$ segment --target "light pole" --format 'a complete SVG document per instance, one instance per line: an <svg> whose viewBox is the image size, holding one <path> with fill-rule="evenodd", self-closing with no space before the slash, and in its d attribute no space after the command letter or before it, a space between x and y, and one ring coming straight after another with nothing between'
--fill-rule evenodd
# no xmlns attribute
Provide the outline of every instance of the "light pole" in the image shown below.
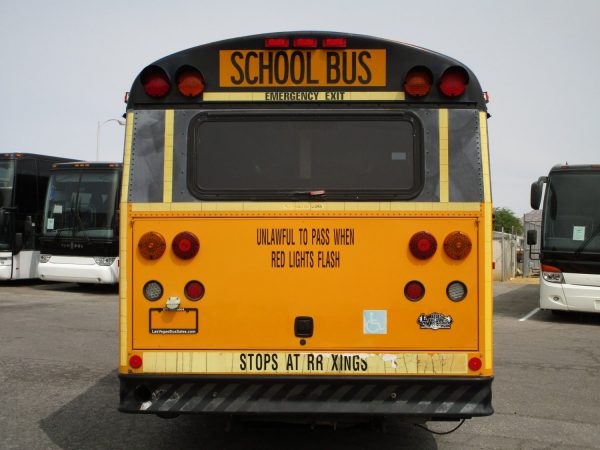
<svg viewBox="0 0 600 450"><path fill-rule="evenodd" d="M126 124L126 121L121 119L112 118L112 119L105 120L104 122L98 122L97 125L97 138L96 157L96 161L99 161L99 151L100 135L100 131L101 127L110 122L116 122L120 125L122 126Z"/></svg>

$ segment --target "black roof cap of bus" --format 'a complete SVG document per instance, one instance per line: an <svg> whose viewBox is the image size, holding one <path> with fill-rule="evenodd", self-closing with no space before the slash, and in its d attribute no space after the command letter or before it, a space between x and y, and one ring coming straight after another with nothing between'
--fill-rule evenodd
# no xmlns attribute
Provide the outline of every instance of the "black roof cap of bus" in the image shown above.
<svg viewBox="0 0 600 450"><path fill-rule="evenodd" d="M207 92L226 92L239 91L241 88L220 87L219 78L219 50L241 50L264 49L266 38L284 38L313 37L319 39L341 37L348 39L346 50L359 49L385 49L387 62L386 85L384 91L404 91L404 79L411 69L420 66L428 67L433 76L433 85L429 94L424 97L415 98L407 97L403 103L420 104L425 105L429 103L453 105L469 105L483 111L487 110L483 92L477 79L470 69L455 59L414 45L386 39L347 33L320 31L291 31L260 34L235 38L204 44L169 55L150 64L146 67L157 67L164 70L171 84L169 92L163 97L157 99L145 94L141 80L142 70L133 82L128 96L127 109L135 107L167 107L174 104L188 107L202 103L202 96L190 98L184 96L177 91L175 78L178 71L185 66L190 66L199 70L203 77ZM440 77L447 69L457 66L465 70L468 80L465 93L456 98L449 98L442 95L437 86ZM276 88L282 91L341 91L374 91L381 90L381 87L350 87L330 86L308 87L304 86L292 87ZM273 87L258 86L260 87L243 87L244 92L273 91Z"/></svg>
<svg viewBox="0 0 600 450"><path fill-rule="evenodd" d="M73 161L73 159L61 157L50 155L45 155L32 153L12 152L7 153L0 153L0 159L17 159L26 158L43 159L47 159L59 161L63 161L67 162L69 161Z"/></svg>
<svg viewBox="0 0 600 450"><path fill-rule="evenodd" d="M550 173L555 172L578 171L600 170L600 163L596 164L584 164L570 165L567 163L562 164L556 164L551 168Z"/></svg>
<svg viewBox="0 0 600 450"><path fill-rule="evenodd" d="M88 169L122 169L122 162L101 162L77 161L74 162L59 163L53 164L52 170L65 169L79 169L83 168Z"/></svg>

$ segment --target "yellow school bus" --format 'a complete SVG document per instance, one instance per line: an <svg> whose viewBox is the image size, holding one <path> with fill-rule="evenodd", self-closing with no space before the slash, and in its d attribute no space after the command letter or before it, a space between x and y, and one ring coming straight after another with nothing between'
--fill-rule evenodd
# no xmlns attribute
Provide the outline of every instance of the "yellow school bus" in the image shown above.
<svg viewBox="0 0 600 450"><path fill-rule="evenodd" d="M286 32L243 37L202 45L164 57L143 69L134 81L128 97L120 223L120 411L174 416L181 413L340 418L402 416L420 420L451 420L491 415L492 353L491 202L486 101L476 76L463 64L443 55L410 45L372 37L330 32Z"/></svg>

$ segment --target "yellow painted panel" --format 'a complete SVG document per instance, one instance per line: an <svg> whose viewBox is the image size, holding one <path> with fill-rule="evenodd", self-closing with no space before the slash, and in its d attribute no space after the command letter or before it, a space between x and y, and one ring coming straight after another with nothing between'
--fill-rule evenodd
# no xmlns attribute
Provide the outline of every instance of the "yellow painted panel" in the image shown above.
<svg viewBox="0 0 600 450"><path fill-rule="evenodd" d="M295 217L231 217L215 216L201 220L197 218L163 217L134 220L133 243L148 231L159 231L168 243L166 252L159 260L146 260L134 251L135 268L131 286L133 310L134 348L140 350L167 348L184 350L201 349L272 349L276 351L302 348L293 332L295 316L312 316L315 321L315 335L307 341L307 348L325 351L332 349L370 351L380 349L478 351L478 320L479 308L477 215L469 218L408 216L404 217L350 216L346 215L338 217L299 216ZM198 333L158 335L149 332L149 308L164 308L168 297L180 297L182 308L198 308ZM450 260L443 251L442 242L448 233L459 229L470 236L474 247L465 261ZM417 260L409 251L409 240L415 233L426 230L436 236L439 250L430 260ZM199 254L191 260L181 260L174 255L169 244L180 231L192 231L200 240ZM451 329L440 330L420 329L417 321L421 314L449 314L453 320ZM366 332L363 326L367 311L385 311L387 326L384 334ZM141 297L144 284L152 279L160 281L164 289L163 299L150 303ZM404 287L410 280L418 280L426 286L426 296L419 302L408 301L403 295ZM198 303L187 300L183 291L187 282L196 278L205 285L206 294ZM456 303L446 297L447 284L457 279L467 284L468 294L464 301Z"/></svg>
<svg viewBox="0 0 600 450"><path fill-rule="evenodd" d="M364 92L350 91L328 92L312 91L308 92L304 91L282 91L280 92L205 92L203 95L203 101L210 102L230 102L235 101L258 102L327 102L350 101L405 101L405 93L401 91L382 91Z"/></svg>

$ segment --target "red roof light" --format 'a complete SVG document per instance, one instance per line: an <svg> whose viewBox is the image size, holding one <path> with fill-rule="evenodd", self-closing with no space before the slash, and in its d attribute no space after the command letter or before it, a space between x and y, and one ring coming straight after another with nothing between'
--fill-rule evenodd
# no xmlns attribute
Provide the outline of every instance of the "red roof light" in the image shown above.
<svg viewBox="0 0 600 450"><path fill-rule="evenodd" d="M289 48L290 43L288 38L269 38L265 39L265 48Z"/></svg>
<svg viewBox="0 0 600 450"><path fill-rule="evenodd" d="M325 48L346 48L347 46L347 42L346 38L326 38L322 40L322 47Z"/></svg>
<svg viewBox="0 0 600 450"><path fill-rule="evenodd" d="M171 85L166 73L160 67L153 66L144 70L144 71L141 75L141 81L145 92L148 95L156 98L165 96L169 92Z"/></svg>
<svg viewBox="0 0 600 450"><path fill-rule="evenodd" d="M293 47L298 48L317 48L318 42L316 38L294 38L293 41Z"/></svg>

